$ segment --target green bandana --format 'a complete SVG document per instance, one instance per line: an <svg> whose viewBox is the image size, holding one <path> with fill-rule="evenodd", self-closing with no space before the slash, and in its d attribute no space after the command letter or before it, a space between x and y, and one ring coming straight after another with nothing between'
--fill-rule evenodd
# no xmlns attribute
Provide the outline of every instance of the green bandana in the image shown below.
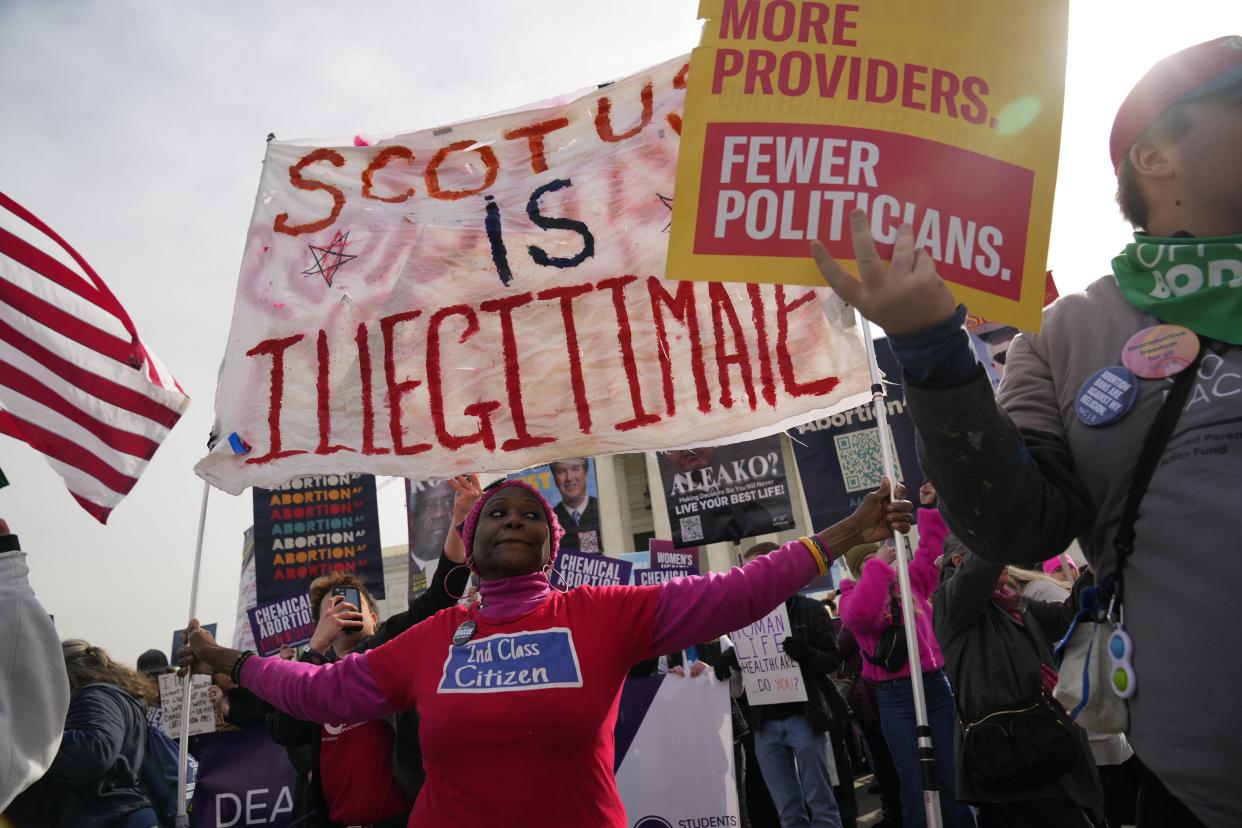
<svg viewBox="0 0 1242 828"><path fill-rule="evenodd" d="M1125 297L1134 307L1167 323L1180 324L1203 336L1232 344L1242 344L1242 235L1210 238L1158 238L1136 233L1135 240L1112 263L1114 276Z"/></svg>

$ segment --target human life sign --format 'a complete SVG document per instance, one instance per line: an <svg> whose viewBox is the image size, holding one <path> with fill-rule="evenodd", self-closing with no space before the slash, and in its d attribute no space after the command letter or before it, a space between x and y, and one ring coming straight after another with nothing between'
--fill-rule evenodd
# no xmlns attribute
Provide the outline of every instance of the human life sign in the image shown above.
<svg viewBox="0 0 1242 828"><path fill-rule="evenodd" d="M783 642L792 632L786 605L782 603L768 615L742 629L730 634L738 659L748 704L757 705L807 701L807 695L800 668L783 650Z"/></svg>
<svg viewBox="0 0 1242 828"><path fill-rule="evenodd" d="M268 145L245 248L216 401L218 443L196 468L210 483L235 494L250 486L272 487L296 476L356 472L424 479L526 468L560 459L747 439L863 402L869 383L861 338L821 303L832 298L827 288L666 281L663 277L688 64L684 56L591 91L491 117L372 141L361 138L328 144L272 140Z"/></svg>
<svg viewBox="0 0 1242 828"><path fill-rule="evenodd" d="M848 218L852 210L864 210L882 256L887 258L901 224L911 224L917 245L928 252L956 297L976 313L1035 332L1039 327L1061 126L1067 34L1067 0L1033 3L1016 0L871 0L865 3L800 0L700 0L698 15L706 20L701 46L692 52L667 271L668 278L824 284L808 253L810 240L820 240L838 262L854 260Z"/></svg>

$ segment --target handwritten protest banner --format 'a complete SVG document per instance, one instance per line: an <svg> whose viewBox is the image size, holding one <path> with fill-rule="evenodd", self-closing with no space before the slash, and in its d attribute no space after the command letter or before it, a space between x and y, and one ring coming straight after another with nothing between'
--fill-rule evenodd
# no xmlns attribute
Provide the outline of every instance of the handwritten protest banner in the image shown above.
<svg viewBox="0 0 1242 828"><path fill-rule="evenodd" d="M800 668L784 653L782 643L790 634L791 627L786 606L782 603L768 616L730 635L734 645L742 673L747 700L752 705L807 701L806 689L803 684Z"/></svg>
<svg viewBox="0 0 1242 828"><path fill-rule="evenodd" d="M700 548L696 546L678 548L673 541L666 539L653 539L648 542L650 559L649 564L652 569L675 568L686 568L691 569L697 574L700 569Z"/></svg>
<svg viewBox="0 0 1242 828"><path fill-rule="evenodd" d="M260 605L248 611L248 623L253 633L256 653L265 657L278 653L282 647L297 647L310 641L317 625L307 592Z"/></svg>
<svg viewBox="0 0 1242 828"><path fill-rule="evenodd" d="M737 542L744 538L790 529L795 525L779 438L774 436L717 447L713 446L671 451L660 455L658 459L664 497L672 525L673 542L678 546L725 541Z"/></svg>
<svg viewBox="0 0 1242 828"><path fill-rule="evenodd" d="M354 471L421 479L522 469L569 457L671 448L770 433L820 412L856 405L868 387L861 338L823 310L827 289L667 281L663 278L687 70L683 57L588 92L484 119L394 136L367 147L271 140L267 149L241 267L229 339L221 368L216 405L221 438L196 470L227 492L278 484L296 476Z"/></svg>
<svg viewBox="0 0 1242 828"><path fill-rule="evenodd" d="M296 478L274 489L255 488L253 492L255 558L258 601L264 603L306 592L311 580L337 571L355 574L376 598L385 598L376 486L374 476L329 474Z"/></svg>
<svg viewBox="0 0 1242 828"><path fill-rule="evenodd" d="M818 238L839 262L853 259L847 216L852 209L864 210L884 256L903 222L913 225L917 245L927 250L958 299L986 317L1038 331L1060 139L1067 35L1068 0L1032 3L1015 0L881 0L847 3L778 0L700 0L698 17L706 19L701 47L692 52L667 271L669 278L823 284L808 254L808 241Z"/></svg>
<svg viewBox="0 0 1242 828"><path fill-rule="evenodd" d="M633 563L617 558L594 554L580 553L567 550L558 552L551 582L554 587L571 588L585 584L598 585L623 585L631 583Z"/></svg>
<svg viewBox="0 0 1242 828"><path fill-rule="evenodd" d="M211 678L204 675L195 675L191 678L189 734L215 733L216 724L215 711L209 697ZM174 673L159 675L159 688L162 713L162 723L165 733L171 738L180 738L183 694L181 679Z"/></svg>

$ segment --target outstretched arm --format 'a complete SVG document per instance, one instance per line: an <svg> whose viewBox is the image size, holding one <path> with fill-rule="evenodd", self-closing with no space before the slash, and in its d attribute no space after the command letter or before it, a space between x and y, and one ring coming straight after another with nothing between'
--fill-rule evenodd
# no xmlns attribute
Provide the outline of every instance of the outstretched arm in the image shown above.
<svg viewBox="0 0 1242 828"><path fill-rule="evenodd" d="M655 612L652 649L658 653L675 651L741 628L762 618L819 573L818 562L801 540L786 543L782 548L729 572L677 578L662 585ZM829 557L827 564L857 544L890 537L894 531L909 531L912 507L906 500L889 501L886 480L880 491L868 494L855 513L816 535Z"/></svg>
<svg viewBox="0 0 1242 828"><path fill-rule="evenodd" d="M239 684L285 713L306 721L341 724L369 721L399 712L404 707L391 701L383 694L364 654L350 654L338 662L320 666L303 662L292 662L277 657L263 658L250 655L242 665ZM187 643L178 655L181 666L197 673L230 673L241 653L219 645L194 619L187 631Z"/></svg>

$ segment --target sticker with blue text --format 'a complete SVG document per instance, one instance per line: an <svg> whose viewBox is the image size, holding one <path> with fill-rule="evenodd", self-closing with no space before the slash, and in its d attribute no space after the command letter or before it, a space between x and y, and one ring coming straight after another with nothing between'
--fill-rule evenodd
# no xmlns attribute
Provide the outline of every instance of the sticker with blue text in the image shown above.
<svg viewBox="0 0 1242 828"><path fill-rule="evenodd" d="M550 628L545 630L500 634L467 642L463 645L450 647L438 693L493 693L558 688L574 688L582 686L581 672L571 632L568 628Z"/></svg>

